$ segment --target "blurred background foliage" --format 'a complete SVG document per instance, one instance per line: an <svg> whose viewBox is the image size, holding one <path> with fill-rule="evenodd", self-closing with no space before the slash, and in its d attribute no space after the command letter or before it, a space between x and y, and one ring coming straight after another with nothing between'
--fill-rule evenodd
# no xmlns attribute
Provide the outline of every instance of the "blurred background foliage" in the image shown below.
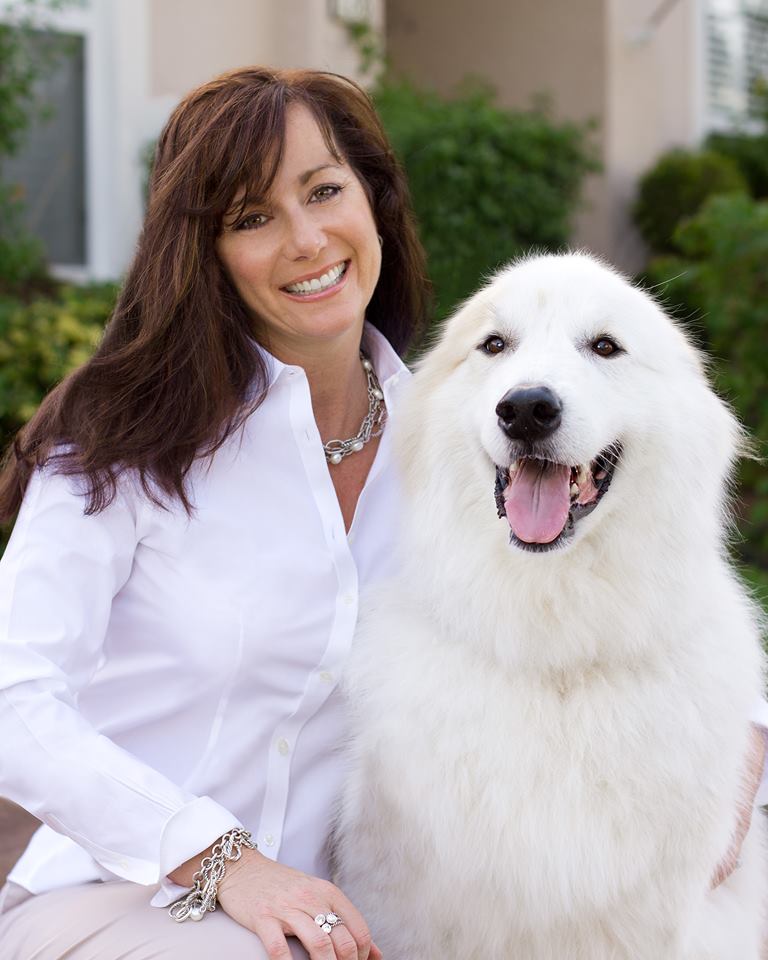
<svg viewBox="0 0 768 960"><path fill-rule="evenodd" d="M567 245L584 178L598 166L590 128L556 121L544 103L524 112L500 108L491 90L476 81L447 99L390 73L376 38L367 28L351 27L376 105L407 173L436 295L435 321L441 319L502 263L529 250L561 250ZM675 150L660 158L639 184L634 218L649 248L648 268L640 278L678 319L683 321L710 357L717 388L732 403L763 454L768 436L768 392L765 388L766 333L768 329L768 95L763 91L766 106L763 129L712 134L699 151ZM19 202L2 178L2 162L19 144L33 103L34 76L47 65L30 57L21 28L0 25L0 261L0 440L4 447L34 410L47 390L87 358L99 339L116 298L116 285L72 286L58 283L49 275L37 242L13 226ZM762 462L753 459L741 465L738 510L742 540L736 545L749 579L764 598L768 597L768 479Z"/></svg>
<svg viewBox="0 0 768 960"><path fill-rule="evenodd" d="M533 250L557 250L566 248L585 173L597 168L587 128L553 121L544 103L526 113L505 110L495 104L493 90L479 83L469 84L449 101L404 80L384 80L373 89L377 109L407 174L436 299L436 320L446 317L456 304L476 290L481 279L515 256Z"/></svg>
<svg viewBox="0 0 768 960"><path fill-rule="evenodd" d="M5 446L18 429L32 416L45 393L68 373L86 361L95 349L113 307L118 287L114 283L84 286L61 285L53 287L48 293L34 296L27 300L0 294L0 432Z"/></svg>
<svg viewBox="0 0 768 960"><path fill-rule="evenodd" d="M731 403L753 439L756 459L744 459L739 466L737 508L740 536L736 551L747 565L746 573L765 602L768 597L768 472L764 463L768 448L768 91L764 86L759 92L763 108L762 129L712 135L698 152L673 151L661 157L641 183L634 217L650 248L650 261L641 279L685 326L712 361L712 374L719 393Z"/></svg>

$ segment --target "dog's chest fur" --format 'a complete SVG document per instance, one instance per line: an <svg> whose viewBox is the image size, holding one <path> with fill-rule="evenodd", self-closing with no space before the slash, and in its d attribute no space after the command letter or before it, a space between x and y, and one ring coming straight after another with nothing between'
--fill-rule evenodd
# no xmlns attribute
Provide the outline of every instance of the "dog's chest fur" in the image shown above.
<svg viewBox="0 0 768 960"><path fill-rule="evenodd" d="M695 655L685 671L642 660L630 664L584 662L583 667L515 675L461 642L449 641L415 609L404 608L401 600L383 604L370 635L363 623L362 642L350 666L349 688L365 691L365 722L355 730L357 768L348 789L343 817L344 846L352 853L339 879L374 925L387 899L380 890L400 888L406 876L409 908L428 918L425 927L445 933L434 957L470 956L466 916L484 916L484 957L506 955L486 951L512 934L532 958L548 955L559 930L575 952L576 926L598 927L625 901L651 899L638 914L669 911L671 917L688 908L680 897L697 870L704 877L728 844L730 824L723 816L723 806L736 801L727 785L736 778L721 760L745 727L743 716L708 720L707 683L697 684ZM427 945L392 942L392 958L429 957ZM354 862L376 864L375 898L367 902L370 881L355 875ZM627 939L644 935L640 928L624 931ZM580 918L571 929L564 920ZM535 945L543 935L543 954Z"/></svg>

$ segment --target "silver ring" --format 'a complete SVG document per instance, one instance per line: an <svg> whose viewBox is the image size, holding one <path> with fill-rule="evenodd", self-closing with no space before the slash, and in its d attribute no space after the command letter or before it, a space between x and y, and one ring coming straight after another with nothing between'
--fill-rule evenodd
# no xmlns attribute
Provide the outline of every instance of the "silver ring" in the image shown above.
<svg viewBox="0 0 768 960"><path fill-rule="evenodd" d="M315 916L314 921L322 930L328 934L330 934L333 928L339 924L343 924L343 920L339 916L332 912L325 914L319 914Z"/></svg>

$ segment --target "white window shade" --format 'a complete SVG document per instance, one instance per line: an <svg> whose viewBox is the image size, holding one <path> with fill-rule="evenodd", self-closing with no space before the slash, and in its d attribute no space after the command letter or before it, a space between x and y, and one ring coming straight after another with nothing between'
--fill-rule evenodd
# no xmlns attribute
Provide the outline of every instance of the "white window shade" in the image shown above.
<svg viewBox="0 0 768 960"><path fill-rule="evenodd" d="M707 100L711 126L724 127L742 124L760 116L759 101L755 93L755 81L759 78L768 79L768 0L708 0L707 7L706 53L707 73Z"/></svg>
<svg viewBox="0 0 768 960"><path fill-rule="evenodd" d="M746 14L746 65L748 96L748 112L750 116L759 117L764 115L765 109L764 105L756 93L758 81L768 82L768 3L753 4L757 9Z"/></svg>

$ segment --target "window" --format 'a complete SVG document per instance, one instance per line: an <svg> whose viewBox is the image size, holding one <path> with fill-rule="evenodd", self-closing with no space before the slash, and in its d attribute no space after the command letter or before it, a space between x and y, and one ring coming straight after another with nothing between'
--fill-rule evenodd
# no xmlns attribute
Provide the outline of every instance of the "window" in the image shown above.
<svg viewBox="0 0 768 960"><path fill-rule="evenodd" d="M34 119L25 133L21 150L3 163L3 179L13 185L23 197L28 230L43 241L48 260L55 265L81 266L86 263L85 156L84 133L84 41L82 36L56 34L56 55L51 69L42 71L37 83ZM41 31L32 35L43 56L52 39L51 34Z"/></svg>
<svg viewBox="0 0 768 960"><path fill-rule="evenodd" d="M768 80L768 0L708 0L706 24L707 50L707 100L711 126L726 127L744 123L762 116L761 105L756 92L757 79Z"/></svg>

